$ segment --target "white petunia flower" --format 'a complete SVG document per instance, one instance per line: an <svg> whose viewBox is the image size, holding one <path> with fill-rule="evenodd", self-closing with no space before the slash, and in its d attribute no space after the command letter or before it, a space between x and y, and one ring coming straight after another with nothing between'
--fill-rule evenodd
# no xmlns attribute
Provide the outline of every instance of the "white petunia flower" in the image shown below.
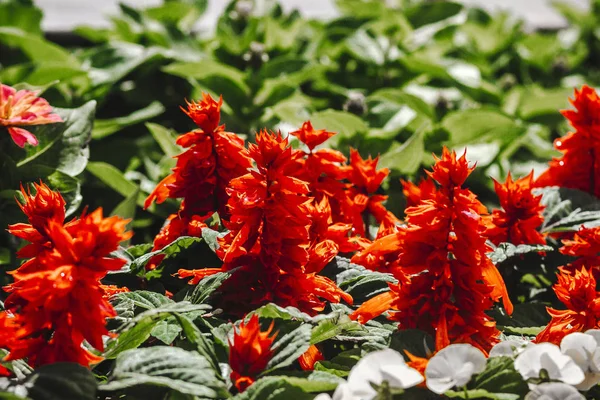
<svg viewBox="0 0 600 400"><path fill-rule="evenodd" d="M316 396L313 400L361 400L361 397L353 395L353 394L347 382L343 382L338 385L332 396L326 393L322 393Z"/></svg>
<svg viewBox="0 0 600 400"><path fill-rule="evenodd" d="M386 349L367 354L351 370L348 377L348 385L351 391L352 395L362 398L369 399L375 396L376 392L370 384L380 385L386 380L391 388L406 389L419 384L424 380L421 374L416 370L408 366L401 354L391 349Z"/></svg>
<svg viewBox="0 0 600 400"><path fill-rule="evenodd" d="M503 341L495 345L491 350L488 357L496 357L507 356L513 358L517 356L527 348L534 345L531 341L524 339L512 339Z"/></svg>
<svg viewBox="0 0 600 400"><path fill-rule="evenodd" d="M514 364L515 369L520 373L525 380L533 378L539 378L542 370L545 370L550 379L557 380L573 385L581 384L585 377L581 368L574 362L572 358L562 353L557 345L549 343L540 343L528 348L517 357Z"/></svg>
<svg viewBox="0 0 600 400"><path fill-rule="evenodd" d="M525 400L585 400L585 397L578 392L573 386L558 382L552 382L550 383L543 383L534 387L532 391L525 396Z"/></svg>
<svg viewBox="0 0 600 400"><path fill-rule="evenodd" d="M600 382L600 349L599 344L594 336L597 333L593 332L591 334L576 332L565 336L561 342L560 348L563 354L567 355L572 358L575 363L581 368L585 375L585 379L575 387L580 390L588 390Z"/></svg>
<svg viewBox="0 0 600 400"><path fill-rule="evenodd" d="M454 387L463 387L469 382L474 374L478 374L485 370L486 366L486 359L484 355L481 351L469 344L453 344L436 353L429 361L426 368L425 373L427 387L434 393L441 394L449 390Z"/></svg>

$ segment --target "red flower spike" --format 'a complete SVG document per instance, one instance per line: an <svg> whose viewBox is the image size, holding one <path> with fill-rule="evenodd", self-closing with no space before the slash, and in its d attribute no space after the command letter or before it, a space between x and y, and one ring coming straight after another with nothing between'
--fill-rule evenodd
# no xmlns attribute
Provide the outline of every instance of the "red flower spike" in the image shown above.
<svg viewBox="0 0 600 400"><path fill-rule="evenodd" d="M258 315L253 314L246 323L243 320L238 329L234 329L233 340L229 342L229 363L232 370L230 377L239 392L245 391L249 386L253 384L258 375L263 372L273 355L272 345L278 332L272 333L274 322L272 322L269 328L265 331L261 331Z"/></svg>
<svg viewBox="0 0 600 400"><path fill-rule="evenodd" d="M600 174L600 116L600 98L594 89L584 85L580 90L575 90L575 98L569 100L576 110L563 110L562 114L568 119L575 131L555 140L554 147L563 154L562 159L554 158L549 164L549 168L539 176L535 183L536 187L557 186L582 190L600 197L600 183L597 178Z"/></svg>
<svg viewBox="0 0 600 400"><path fill-rule="evenodd" d="M6 85L0 84L0 127L6 127L13 141L20 147L24 147L26 143L33 146L38 145L38 139L29 131L19 127L28 126L39 125L62 122L61 116L52 113L52 108L46 100L37 96L38 92L26 90L18 90Z"/></svg>
<svg viewBox="0 0 600 400"><path fill-rule="evenodd" d="M596 280L587 267L583 266L578 268L572 273L561 267L557 282L553 288L558 298L567 308L566 310L558 310L548 307L547 310L552 318L548 326L536 336L535 342L550 342L558 345L563 337L573 332L582 332L587 330L600 328L600 292L596 292Z"/></svg>
<svg viewBox="0 0 600 400"><path fill-rule="evenodd" d="M532 194L533 176L533 171L530 174L513 182L511 175L509 174L504 184L494 181L496 191L502 210L494 210L492 215L485 218L487 227L486 236L496 245L506 241L515 245L524 244L545 244L546 242L543 235L536 230L545 220L541 214L545 207L541 204L541 195L537 196Z"/></svg>
<svg viewBox="0 0 600 400"><path fill-rule="evenodd" d="M253 165L244 146L244 141L233 133L224 131L224 126L219 126L222 98L217 102L209 94L205 94L199 103L188 103L188 109L184 110L201 129L180 136L176 143L188 150L177 156L177 163L171 174L163 179L145 201L145 209L154 201L161 204L168 198L182 198L182 203L177 216L171 216L166 225L156 237L154 242L153 251L161 249L181 235L199 236L205 220L218 211L222 220L229 218L226 206L228 199L226 188L231 180L245 174ZM147 265L147 269L154 269L162 260L164 256L156 256Z"/></svg>
<svg viewBox="0 0 600 400"><path fill-rule="evenodd" d="M81 346L84 340L99 351L103 349L102 337L108 334L105 324L107 318L115 316L115 311L105 297L106 293L99 282L108 271L121 269L126 260L111 258L109 254L117 249L119 243L132 237L125 230L128 221L115 217L104 218L101 208L63 226L64 212L56 209L65 203L60 194L38 187L38 195L53 201L46 202L37 197L31 197L23 208L33 222L33 216L41 217L38 235L46 240L43 246L35 243L24 248L26 253L33 258L11 273L16 280L4 289L10 293L5 302L6 312L2 314L2 325L10 334L10 338L0 335L0 346L10 349L9 360L27 358L31 365L36 366L57 362L74 362L86 365L99 362L102 358L91 353ZM37 229L30 225L30 230Z"/></svg>
<svg viewBox="0 0 600 400"><path fill-rule="evenodd" d="M26 191L21 184L21 194L25 199L25 203L17 202L19 206L28 219L31 226L41 234L44 234L47 225L49 221L54 221L62 224L65 219L65 201L58 192L54 192L44 183L34 184L36 192L33 196L30 190Z"/></svg>
<svg viewBox="0 0 600 400"><path fill-rule="evenodd" d="M469 343L487 352L496 343L499 332L485 312L501 297L508 313L512 313L512 307L500 274L486 255L488 251L481 214L486 214L486 209L470 191L461 187L473 168L469 167L464 155L460 157L444 148L441 158L437 159L430 175L440 186L430 198L424 199L416 206L406 209L406 227L402 227L398 232L378 239L364 251L355 256L355 261L363 261L372 268L388 268L400 283L390 285L390 291L370 299L352 314L352 318L364 323L390 309L390 319L400 322L399 329L416 328L435 334L437 350L453 343Z"/></svg>

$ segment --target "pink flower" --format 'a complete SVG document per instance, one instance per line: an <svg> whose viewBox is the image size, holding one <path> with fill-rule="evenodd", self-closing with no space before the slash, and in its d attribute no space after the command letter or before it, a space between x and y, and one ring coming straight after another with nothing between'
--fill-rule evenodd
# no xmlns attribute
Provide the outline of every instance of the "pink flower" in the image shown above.
<svg viewBox="0 0 600 400"><path fill-rule="evenodd" d="M22 148L27 143L34 146L38 144L37 138L30 132L17 126L24 126L39 125L58 122L62 122L61 117L57 114L52 114L52 108L45 99L37 96L37 92L26 90L18 90L6 85L0 84L0 126L6 126L14 142Z"/></svg>

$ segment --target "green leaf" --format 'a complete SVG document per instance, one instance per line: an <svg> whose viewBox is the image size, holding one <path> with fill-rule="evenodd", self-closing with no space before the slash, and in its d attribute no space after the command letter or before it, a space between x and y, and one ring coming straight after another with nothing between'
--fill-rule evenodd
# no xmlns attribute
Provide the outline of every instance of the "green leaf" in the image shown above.
<svg viewBox="0 0 600 400"><path fill-rule="evenodd" d="M364 332L365 328L360 323L353 321L346 315L340 315L339 318L321 321L317 326L312 329L310 344L316 344L334 338L339 335L346 334L356 331Z"/></svg>
<svg viewBox="0 0 600 400"><path fill-rule="evenodd" d="M130 219L132 222L134 219L137 207L137 201L140 192L139 189L133 193L118 204L112 211L110 215L113 216L118 216L124 219ZM130 221L130 223L128 223L128 227L132 226ZM129 245L127 240L127 244L123 244L123 246Z"/></svg>
<svg viewBox="0 0 600 400"><path fill-rule="evenodd" d="M1 392L0 398L5 399L20 399L25 398L35 400L62 400L66 399L81 400L96 400L97 383L89 369L74 363L59 362L39 367L25 378L22 382L16 382L3 378L0 381L0 389L9 393L14 394L14 396L6 396Z"/></svg>
<svg viewBox="0 0 600 400"><path fill-rule="evenodd" d="M568 98L572 93L572 89L563 88L549 89L544 89L534 86L526 88L527 90L523 92L519 106L518 113L525 120L533 120L546 122L553 121L551 122L561 121L563 118L559 110L569 107Z"/></svg>
<svg viewBox="0 0 600 400"><path fill-rule="evenodd" d="M369 33L363 29L358 29L353 35L346 39L346 45L349 51L357 58L368 63L381 66L385 61L385 53L376 39L369 35Z"/></svg>
<svg viewBox="0 0 600 400"><path fill-rule="evenodd" d="M177 313L197 311L204 311L210 309L210 306L202 305L193 305L187 302L180 302L164 305L164 306L148 310L131 319L124 325L118 329L119 337L115 340L109 341L106 347L104 357L108 359L112 359L116 357L121 353L127 350L136 348L146 341L151 335L153 330L158 323Z"/></svg>
<svg viewBox="0 0 600 400"><path fill-rule="evenodd" d="M238 70L225 64L210 60L203 60L200 62L179 62L173 63L163 68L164 72L187 79L196 79L200 85L216 94L223 94L224 100L238 109L242 106L244 100L250 92L250 88L246 85L244 74Z"/></svg>
<svg viewBox="0 0 600 400"><path fill-rule="evenodd" d="M143 207L144 205L144 196L140 193L138 185L137 185L126 178L124 174L118 169L112 165L104 162L90 162L87 166L87 171L93 175L109 187L126 198L126 199L131 197L138 193L136 202L138 206Z"/></svg>
<svg viewBox="0 0 600 400"><path fill-rule="evenodd" d="M173 157L181 153L181 148L175 144L176 137L176 133L172 130L166 128L158 124L152 123L146 123L145 125L152 135L155 140L161 148L166 156Z"/></svg>
<svg viewBox="0 0 600 400"><path fill-rule="evenodd" d="M312 124L315 129L325 129L332 132L338 133L326 142L326 144L331 147L336 147L339 142L343 139L349 139L359 133L367 133L368 127L364 121L355 115L345 112L328 109L311 115L310 119Z"/></svg>
<svg viewBox="0 0 600 400"><path fill-rule="evenodd" d="M362 266L350 262L350 260L339 256L336 256L329 265L343 271L337 274L336 281L338 286L347 293L351 294L356 302L364 301L376 295L389 290L388 283L397 282L395 278L390 274L382 273L369 270Z"/></svg>
<svg viewBox="0 0 600 400"><path fill-rule="evenodd" d="M205 357L215 372L220 378L220 369L218 359L215 350L213 342L207 339L198 328L191 319L182 314L176 313L175 317L180 325L186 338L191 344L195 346L198 353Z"/></svg>
<svg viewBox="0 0 600 400"><path fill-rule="evenodd" d="M303 324L296 329L282 336L277 338L275 342L271 347L274 352L273 356L267 365L265 371L261 374L267 374L277 369L289 366L299 358L309 348L311 339L311 326L307 324Z"/></svg>
<svg viewBox="0 0 600 400"><path fill-rule="evenodd" d="M232 398L238 400L306 400L313 399L315 396L305 392L301 387L297 386L289 381L284 377L272 376L261 378L254 383L245 391Z"/></svg>
<svg viewBox="0 0 600 400"><path fill-rule="evenodd" d="M52 59L53 62L76 66L80 65L79 60L68 51L55 44L52 43L35 34L26 32L20 29L12 27L4 27L0 26L0 43L4 43L10 47L17 47L33 61L42 63Z"/></svg>
<svg viewBox="0 0 600 400"><path fill-rule="evenodd" d="M99 389L104 392L112 392L142 386L150 386L165 387L183 394L198 396L204 399L212 399L230 397L224 385L217 377L209 362L201 355L175 347L156 346L154 347L128 350L117 357L114 368L106 384L100 385Z"/></svg>
<svg viewBox="0 0 600 400"><path fill-rule="evenodd" d="M412 135L401 145L395 147L396 143L395 141L393 147L381 156L379 163L379 167L384 167L396 172L403 174L413 174L418 170L422 163L425 152L424 138L425 128L424 129L420 129Z"/></svg>
<svg viewBox="0 0 600 400"><path fill-rule="evenodd" d="M514 244L510 243L500 243L493 251L487 254L491 261L496 265L504 262L510 258L521 255L531 253L537 253L547 251L552 251L555 249L553 247L545 245L527 245L523 244L515 246Z"/></svg>
<svg viewBox="0 0 600 400"><path fill-rule="evenodd" d="M481 389L471 389L473 390L459 391L450 390L444 393L444 396L451 398L469 399L473 400L478 399L503 400L518 400L522 398L521 396L515 394L495 393L488 392L487 390Z"/></svg>
<svg viewBox="0 0 600 400"><path fill-rule="evenodd" d="M516 138L525 131L518 126L513 118L505 115L498 110L492 109L470 109L449 113L441 122L442 127L450 133L450 145L453 147L475 143L479 143L499 139L502 143L507 143Z"/></svg>
<svg viewBox="0 0 600 400"><path fill-rule="evenodd" d="M92 138L97 140L111 135L125 128L153 118L163 113L165 109L161 103L157 101L153 101L151 104L126 116L116 118L101 120L96 120L92 134Z"/></svg>
<svg viewBox="0 0 600 400"><path fill-rule="evenodd" d="M401 330L398 330L392 333L390 340L389 347L399 352L404 355L405 354L405 350L416 356L423 357L427 357L432 353L435 348L435 344L433 338L429 334L417 329L405 329Z"/></svg>
<svg viewBox="0 0 600 400"><path fill-rule="evenodd" d="M78 108L68 109L54 108L54 112L61 116L64 122L37 126L29 129L39 140L38 146L26 146L26 157L17 162L17 166L25 173L33 171L39 166L50 167L71 176L79 175L85 169L89 156L88 142L90 138L96 107L96 101L90 101Z"/></svg>
<svg viewBox="0 0 600 400"><path fill-rule="evenodd" d="M173 317L170 317L158 322L153 328L150 334L161 341L165 344L168 345L172 344L182 331L182 328L177 320Z"/></svg>
<svg viewBox="0 0 600 400"><path fill-rule="evenodd" d="M52 189L60 192L60 193L67 203L66 212L67 217L73 214L79 207L82 201L82 197L80 191L80 184L79 180L58 170L57 170L47 177L49 185Z"/></svg>
<svg viewBox="0 0 600 400"><path fill-rule="evenodd" d="M112 300L114 305L124 301L130 301L135 306L147 310L155 309L173 303L173 301L164 295L159 293L142 290L137 290L135 291L116 294Z"/></svg>
<svg viewBox="0 0 600 400"><path fill-rule="evenodd" d="M588 193L579 190L559 187L543 187L545 188L534 189L534 193L542 196L541 204L545 206L543 213L544 219L541 229L543 233L576 231L583 225L591 227L600 225L600 199Z"/></svg>
<svg viewBox="0 0 600 400"><path fill-rule="evenodd" d="M442 2L424 3L415 5L406 9L405 14L411 24L415 29L425 25L435 23L458 14L463 8L461 4L449 1Z"/></svg>
<svg viewBox="0 0 600 400"><path fill-rule="evenodd" d="M193 304L201 304L206 302L209 298L222 284L225 281L231 276L231 272L219 272L212 275L206 277L201 280L196 286L193 291L186 299L190 301Z"/></svg>
<svg viewBox="0 0 600 400"><path fill-rule="evenodd" d="M513 314L509 316L501 309L494 309L488 313L496 320L498 329L502 330L506 334L533 336L537 335L549 322L550 318L546 310L546 305L539 303L514 304Z"/></svg>
<svg viewBox="0 0 600 400"><path fill-rule="evenodd" d="M202 241L201 238L186 236L181 236L170 244L159 250L147 253L137 258L132 262L130 266L132 271L135 272L143 271L145 266L150 259L155 256L160 254L164 254L168 257L174 256L178 254L182 251L188 248L194 244Z"/></svg>
<svg viewBox="0 0 600 400"><path fill-rule="evenodd" d="M528 392L528 387L519 372L514 369L514 360L510 357L492 357L487 359L486 369L475 377L469 385L471 387L477 389L483 389L496 394L515 394L523 396Z"/></svg>
<svg viewBox="0 0 600 400"><path fill-rule="evenodd" d="M0 3L0 26L11 26L19 28L26 32L40 36L43 34L40 26L43 15L41 10L31 4L20 4L17 2L9 2L7 3Z"/></svg>

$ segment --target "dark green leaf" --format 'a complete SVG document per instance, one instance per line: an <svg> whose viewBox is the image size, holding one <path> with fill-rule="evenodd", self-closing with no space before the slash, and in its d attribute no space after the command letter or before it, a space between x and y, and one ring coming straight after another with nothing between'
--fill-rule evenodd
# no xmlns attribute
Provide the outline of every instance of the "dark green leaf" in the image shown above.
<svg viewBox="0 0 600 400"><path fill-rule="evenodd" d="M98 140L113 134L129 126L134 125L153 118L163 113L165 109L163 105L158 101L154 101L147 106L126 116L102 120L96 120L94 126L92 133L92 138Z"/></svg>

